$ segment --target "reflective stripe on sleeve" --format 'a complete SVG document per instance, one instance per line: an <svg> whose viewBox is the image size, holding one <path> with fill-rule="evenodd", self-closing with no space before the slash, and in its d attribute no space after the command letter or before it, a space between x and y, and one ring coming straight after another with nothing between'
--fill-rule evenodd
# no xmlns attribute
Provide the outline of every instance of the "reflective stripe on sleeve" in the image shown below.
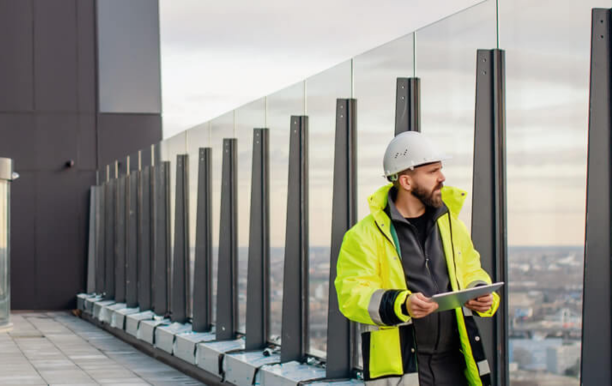
<svg viewBox="0 0 612 386"><path fill-rule="evenodd" d="M360 333L364 333L368 332L377 331L380 329L378 325L364 324L359 323ZM399 327L410 325L412 324L412 318L408 321L394 326Z"/></svg>
<svg viewBox="0 0 612 386"><path fill-rule="evenodd" d="M373 322L379 325L383 325L379 310L383 295L386 291L383 289L377 289L372 295L368 307L369 316L370 316Z"/></svg>
<svg viewBox="0 0 612 386"><path fill-rule="evenodd" d="M376 325L364 324L359 324L361 334L362 333L370 332L375 331L376 331L380 328Z"/></svg>

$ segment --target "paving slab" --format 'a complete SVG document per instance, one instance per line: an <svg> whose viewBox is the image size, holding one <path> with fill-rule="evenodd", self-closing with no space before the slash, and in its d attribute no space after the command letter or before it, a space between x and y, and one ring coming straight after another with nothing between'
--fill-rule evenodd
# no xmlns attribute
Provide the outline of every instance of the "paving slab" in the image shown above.
<svg viewBox="0 0 612 386"><path fill-rule="evenodd" d="M0 386L17 385L81 385L204 385L173 368L150 357L105 331L67 312L18 312L11 315L11 319L15 326L12 331L0 333Z"/></svg>

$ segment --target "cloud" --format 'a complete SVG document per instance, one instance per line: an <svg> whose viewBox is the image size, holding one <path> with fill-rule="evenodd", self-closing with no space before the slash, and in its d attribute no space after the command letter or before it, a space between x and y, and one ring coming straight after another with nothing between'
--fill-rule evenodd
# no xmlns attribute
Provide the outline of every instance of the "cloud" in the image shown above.
<svg viewBox="0 0 612 386"><path fill-rule="evenodd" d="M222 2L206 0L161 0L160 6L164 137L168 137L251 101L281 89L366 51L481 1L477 0L390 0L382 7L377 3L364 0L345 0L330 2L319 0L304 2L277 0L265 0L254 2L231 0Z"/></svg>
<svg viewBox="0 0 612 386"><path fill-rule="evenodd" d="M290 115L303 114L305 106L311 121L311 205L320 205L317 219L323 219L329 204L332 178L335 99L351 96L351 66L347 59L353 57L354 92L358 102L358 164L359 216L369 213L365 198L386 181L381 176L381 159L394 127L396 78L413 75L413 35L404 35L452 11L476 2L392 1L384 7L364 0L353 1L296 3L291 1L229 2L161 0L164 109L164 132L166 136L199 124L186 133L188 150L207 144L218 152L222 138L234 135L232 110L236 108L236 134L239 138L241 176L249 176L252 127L270 126L272 194L276 205L273 209L275 244L282 243L285 216ZM500 45L506 52L506 94L508 206L508 235L511 245L582 244L584 237L591 6L608 6L607 1L571 2L560 7L553 1L500 1ZM476 50L496 47L495 2L491 0L417 31L416 73L422 80L422 129L454 157L444 166L449 182L471 191L472 177L476 64ZM313 231L312 240L325 240L329 233L325 227L319 234ZM471 204L469 199L461 216L469 225ZM215 153L215 171L220 174L219 153ZM211 119L212 135L202 122ZM172 148L186 147L177 138ZM446 7L442 13L430 13L439 6ZM303 98L305 77L307 100Z"/></svg>

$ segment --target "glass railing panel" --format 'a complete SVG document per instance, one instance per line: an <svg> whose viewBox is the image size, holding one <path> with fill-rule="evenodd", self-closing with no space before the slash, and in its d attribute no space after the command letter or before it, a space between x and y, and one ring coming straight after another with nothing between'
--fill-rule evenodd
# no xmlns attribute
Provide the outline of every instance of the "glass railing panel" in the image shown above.
<svg viewBox="0 0 612 386"><path fill-rule="evenodd" d="M357 101L357 131L358 135L357 148L357 168L358 172L357 185L357 196L358 220L370 214L367 198L388 181L382 177L383 173L382 159L387 145L394 135L395 127L396 93L396 86L397 78L414 77L414 34L409 34L365 53L354 58L353 63L353 93ZM357 333L356 353L357 367L362 368L361 339Z"/></svg>
<svg viewBox="0 0 612 386"><path fill-rule="evenodd" d="M518 384L528 378L533 385L558 384L579 385L582 314L582 296L584 247L589 93L591 19L591 8L610 8L610 1L545 1L505 0L499 2L500 32L500 48L506 50L507 151L509 271L509 354L511 383Z"/></svg>
<svg viewBox="0 0 612 386"><path fill-rule="evenodd" d="M290 119L291 115L304 115L304 85L302 81L267 97L268 104L266 124L270 130L270 200L271 204L270 213L270 227L271 231L270 240L271 245L270 278L271 293L270 308L270 337L273 342L277 342L281 334L282 319L283 269L285 246L285 239L287 203Z"/></svg>
<svg viewBox="0 0 612 386"><path fill-rule="evenodd" d="M217 283L219 249L220 227L221 192L222 182L223 138L234 138L234 117L233 112L229 112L211 121L210 130L210 146L212 149L212 211L213 215L212 219L213 255L213 270L212 274L213 280L213 288L212 286L213 298L212 303L213 323L216 323L217 301ZM241 216L238 213L239 221Z"/></svg>
<svg viewBox="0 0 612 386"><path fill-rule="evenodd" d="M169 221L170 229L170 250L171 256L173 256L174 250L175 234L174 236L175 224L175 214L176 192L176 175L177 155L182 154L186 154L186 132L182 132L174 136L166 139L162 143L162 161L170 161L170 223Z"/></svg>
<svg viewBox="0 0 612 386"><path fill-rule="evenodd" d="M477 49L496 49L496 9L494 1L489 1L452 16L416 32L417 75L421 80L422 132L439 145L444 152L453 157L444 163L445 185L458 187L467 191L468 195L459 216L470 230L474 133L476 65Z"/></svg>
<svg viewBox="0 0 612 386"><path fill-rule="evenodd" d="M327 342L327 319L328 307L332 213L336 116L336 99L351 97L351 62L347 61L308 79L307 84L307 113L309 117L309 261L309 354L325 358Z"/></svg>
<svg viewBox="0 0 612 386"><path fill-rule="evenodd" d="M189 157L189 251L190 273L190 294L191 292L188 316L193 317L193 301L195 261L196 234L198 196L199 157L199 148L210 147L210 126L209 122L205 122L186 131L187 153Z"/></svg>
<svg viewBox="0 0 612 386"><path fill-rule="evenodd" d="M238 213L239 217L238 226L238 294L239 302L238 306L239 316L238 331L245 334L247 291L248 255L250 223L250 216L252 173L253 139L253 128L263 128L265 124L266 113L265 109L266 105L265 99L261 98L235 110L235 135L238 145L238 163L237 167L238 179Z"/></svg>
<svg viewBox="0 0 612 386"><path fill-rule="evenodd" d="M358 148L357 153L358 175L358 218L362 218L369 214L369 207L366 199L383 185L387 183L383 176L382 160L387 145L394 135L395 127L396 91L396 78L413 77L413 35L409 34L354 58L354 95L357 100Z"/></svg>

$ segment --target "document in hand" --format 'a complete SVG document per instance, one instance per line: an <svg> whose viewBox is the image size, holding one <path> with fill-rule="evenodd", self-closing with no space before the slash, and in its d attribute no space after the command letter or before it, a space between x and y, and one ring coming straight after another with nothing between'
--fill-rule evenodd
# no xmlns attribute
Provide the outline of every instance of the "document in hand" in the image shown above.
<svg viewBox="0 0 612 386"><path fill-rule="evenodd" d="M439 308L435 312L440 312L462 307L467 301L492 293L505 284L502 282L498 282L490 285L481 286L463 290L443 293L435 295L430 299L438 304Z"/></svg>

